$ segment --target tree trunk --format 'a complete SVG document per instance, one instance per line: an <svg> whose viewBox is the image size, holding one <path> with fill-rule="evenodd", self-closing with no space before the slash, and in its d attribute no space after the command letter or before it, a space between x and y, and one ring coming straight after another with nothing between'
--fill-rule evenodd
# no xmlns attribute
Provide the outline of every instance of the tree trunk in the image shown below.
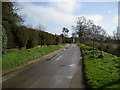
<svg viewBox="0 0 120 90"><path fill-rule="evenodd" d="M103 54L102 53L103 41L101 38L101 57Z"/></svg>
<svg viewBox="0 0 120 90"><path fill-rule="evenodd" d="M93 40L93 57L95 56L94 53L95 55L94 48L95 44L94 43L94 37Z"/></svg>

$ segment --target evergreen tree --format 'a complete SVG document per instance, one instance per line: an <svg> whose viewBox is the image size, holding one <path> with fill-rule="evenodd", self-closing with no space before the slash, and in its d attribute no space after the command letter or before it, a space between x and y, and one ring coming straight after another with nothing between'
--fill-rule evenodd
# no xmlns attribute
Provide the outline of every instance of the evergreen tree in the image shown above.
<svg viewBox="0 0 120 90"><path fill-rule="evenodd" d="M7 36L4 28L2 26L1 30L2 28L2 54L5 54L6 53L7 43Z"/></svg>

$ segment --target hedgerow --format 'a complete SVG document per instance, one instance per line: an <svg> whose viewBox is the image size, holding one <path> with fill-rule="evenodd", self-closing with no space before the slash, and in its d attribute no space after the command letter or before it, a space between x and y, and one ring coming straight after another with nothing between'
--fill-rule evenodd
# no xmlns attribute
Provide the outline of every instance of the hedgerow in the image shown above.
<svg viewBox="0 0 120 90"><path fill-rule="evenodd" d="M25 26L16 25L13 29L12 27L13 30L5 30L7 31L7 35L8 39L7 46L8 49L12 48L16 48L16 47L20 48L24 47L28 48L32 48L38 45L56 45L60 43L67 43L69 41L66 37L58 35L54 35L50 33L44 31L36 30L38 29L29 28ZM65 39L62 39L63 38Z"/></svg>

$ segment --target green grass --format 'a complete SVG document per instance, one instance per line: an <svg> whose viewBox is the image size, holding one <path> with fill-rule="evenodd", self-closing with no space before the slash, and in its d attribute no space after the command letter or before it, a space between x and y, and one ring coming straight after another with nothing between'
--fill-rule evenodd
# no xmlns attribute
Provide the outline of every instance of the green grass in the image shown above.
<svg viewBox="0 0 120 90"><path fill-rule="evenodd" d="M15 68L26 64L30 61L38 58L45 55L57 50L61 48L59 44L57 47L57 44L56 46L52 46L42 47L30 49L20 50L22 51L9 52L4 55L2 59L2 69L3 71L7 71Z"/></svg>
<svg viewBox="0 0 120 90"><path fill-rule="evenodd" d="M93 88L120 88L120 82L119 73L120 75L119 71L120 65L119 67L120 61L120 57L118 57L114 55L104 52L103 53L103 58L99 58L100 54L100 51L96 49L95 52L95 57L93 57L93 52L92 47L87 46L83 44L79 44L80 47L82 51L84 60L85 70L85 74L87 78L87 82L90 87Z"/></svg>

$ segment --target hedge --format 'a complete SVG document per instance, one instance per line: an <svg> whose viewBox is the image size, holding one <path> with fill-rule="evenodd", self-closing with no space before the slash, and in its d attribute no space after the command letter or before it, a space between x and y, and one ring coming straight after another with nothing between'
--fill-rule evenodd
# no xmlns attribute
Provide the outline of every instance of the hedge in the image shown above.
<svg viewBox="0 0 120 90"><path fill-rule="evenodd" d="M25 26L16 25L15 27L10 30L7 30L8 43L7 44L8 49L12 48L16 48L16 47L20 48L24 47L28 48L32 48L38 45L56 45L60 43L65 43L70 42L70 39L67 38L61 35L54 35L50 33L44 31L36 30L38 29L29 28ZM12 39L12 43L11 41Z"/></svg>

